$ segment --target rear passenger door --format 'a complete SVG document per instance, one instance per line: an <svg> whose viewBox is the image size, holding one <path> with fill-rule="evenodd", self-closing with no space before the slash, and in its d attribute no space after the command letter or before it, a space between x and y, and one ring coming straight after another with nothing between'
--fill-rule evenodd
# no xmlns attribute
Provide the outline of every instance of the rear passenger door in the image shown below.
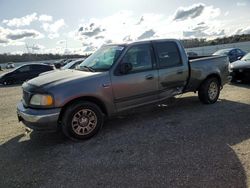
<svg viewBox="0 0 250 188"><path fill-rule="evenodd" d="M181 55L180 48L175 41L155 41L154 44L155 53L156 55L159 72L159 98L162 99L166 98L182 93L183 90L187 83L188 78L189 74L188 62L183 62L183 59Z"/></svg>

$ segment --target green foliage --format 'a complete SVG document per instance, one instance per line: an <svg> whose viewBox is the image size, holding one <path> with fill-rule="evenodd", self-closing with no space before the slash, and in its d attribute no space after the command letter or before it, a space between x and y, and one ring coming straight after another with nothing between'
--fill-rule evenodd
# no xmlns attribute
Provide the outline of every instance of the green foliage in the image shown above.
<svg viewBox="0 0 250 188"><path fill-rule="evenodd" d="M21 62L38 61L51 60L62 59L79 58L87 57L89 55L76 55L78 54L72 55L68 55L50 54L30 54L24 53L26 54L19 55L1 54L0 55L0 63L15 62Z"/></svg>
<svg viewBox="0 0 250 188"><path fill-rule="evenodd" d="M81 55L76 54L74 55L69 55L49 54L26 54L28 53L20 55L0 54L0 63L15 62L22 62L37 61L50 60L61 59L78 58L87 57L91 54ZM219 38L213 39L215 40L197 39L198 38L193 39L189 39L181 40L181 41L185 48L189 48L205 46L234 43L241 42L250 41L250 34L244 34L242 35L236 35L228 37Z"/></svg>
<svg viewBox="0 0 250 188"><path fill-rule="evenodd" d="M205 46L217 45L221 44L225 44L241 42L250 41L250 34L245 34L241 35L236 35L228 37L219 38L213 39L215 40L198 39L189 39L181 40L185 48L189 48Z"/></svg>

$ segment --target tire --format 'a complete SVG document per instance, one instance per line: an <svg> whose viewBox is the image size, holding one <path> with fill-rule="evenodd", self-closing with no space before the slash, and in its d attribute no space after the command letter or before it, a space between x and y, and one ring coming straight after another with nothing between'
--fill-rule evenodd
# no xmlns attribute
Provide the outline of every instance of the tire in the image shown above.
<svg viewBox="0 0 250 188"><path fill-rule="evenodd" d="M83 140L88 139L96 135L101 128L103 124L104 120L104 116L100 108L95 104L91 102L87 102L81 101L82 102L73 103L72 105L68 106L63 115L62 120L62 130L65 136L66 136L71 139Z"/></svg>
<svg viewBox="0 0 250 188"><path fill-rule="evenodd" d="M206 79L201 85L199 89L198 94L200 101L205 104L211 104L215 103L218 99L220 94L220 84L217 78L213 77Z"/></svg>

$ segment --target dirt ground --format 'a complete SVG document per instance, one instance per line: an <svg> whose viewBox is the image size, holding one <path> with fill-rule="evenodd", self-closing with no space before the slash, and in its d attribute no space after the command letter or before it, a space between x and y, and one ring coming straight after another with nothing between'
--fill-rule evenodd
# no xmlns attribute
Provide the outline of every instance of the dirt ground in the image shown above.
<svg viewBox="0 0 250 188"><path fill-rule="evenodd" d="M16 113L16 104L21 98L21 90L20 86L0 88L0 187L227 187L250 187L250 85L226 85L221 94L220 99L215 105L202 105L195 94L186 94L164 105L159 106L153 105L129 112L121 116L108 120L99 134L90 140L76 143L68 140L58 133L26 133L23 125L17 122Z"/></svg>

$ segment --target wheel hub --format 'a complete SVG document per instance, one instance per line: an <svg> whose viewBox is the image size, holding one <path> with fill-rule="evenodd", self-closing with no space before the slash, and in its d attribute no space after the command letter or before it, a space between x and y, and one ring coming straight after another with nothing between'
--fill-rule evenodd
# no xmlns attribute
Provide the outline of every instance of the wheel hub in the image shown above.
<svg viewBox="0 0 250 188"><path fill-rule="evenodd" d="M218 87L216 83L215 82L211 82L209 86L208 94L210 99L213 100L217 97L218 91Z"/></svg>
<svg viewBox="0 0 250 188"><path fill-rule="evenodd" d="M80 126L84 127L88 125L89 121L90 120L86 117L84 116L80 118L79 118L78 122Z"/></svg>
<svg viewBox="0 0 250 188"><path fill-rule="evenodd" d="M97 117L95 113L92 110L88 109L83 109L75 113L72 119L71 125L74 132L79 135L86 135L93 131L95 128L97 124Z"/></svg>

